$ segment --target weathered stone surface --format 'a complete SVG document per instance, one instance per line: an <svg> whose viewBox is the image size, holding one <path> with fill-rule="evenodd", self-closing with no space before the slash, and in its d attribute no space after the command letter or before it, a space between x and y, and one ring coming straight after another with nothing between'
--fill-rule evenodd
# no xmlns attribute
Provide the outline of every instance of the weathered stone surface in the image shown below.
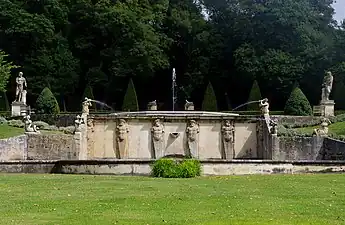
<svg viewBox="0 0 345 225"><path fill-rule="evenodd" d="M79 152L76 151L76 147L74 139L72 135L58 134L28 134L28 139L27 137L28 144L27 159L32 160L56 160L75 159L79 159Z"/></svg>
<svg viewBox="0 0 345 225"><path fill-rule="evenodd" d="M17 173L60 173L83 174L101 174L124 175L151 175L151 165L154 160L89 160L67 161L41 160L33 160L31 161L22 161L0 162L0 172ZM345 161L305 161L301 162L287 161L253 160L205 160L201 162L203 176L224 175L238 175L261 174L288 174L311 173L345 173Z"/></svg>
<svg viewBox="0 0 345 225"><path fill-rule="evenodd" d="M272 155L272 160L318 160L322 159L320 154L322 150L324 137L315 136L313 137L279 137L279 147Z"/></svg>
<svg viewBox="0 0 345 225"><path fill-rule="evenodd" d="M26 159L27 145L27 136L25 135L21 135L21 136L9 138L7 139L0 139L0 161L17 160L22 160Z"/></svg>
<svg viewBox="0 0 345 225"><path fill-rule="evenodd" d="M325 138L323 144L322 150L321 152L322 158L320 159L325 160L345 160L345 142L329 138Z"/></svg>

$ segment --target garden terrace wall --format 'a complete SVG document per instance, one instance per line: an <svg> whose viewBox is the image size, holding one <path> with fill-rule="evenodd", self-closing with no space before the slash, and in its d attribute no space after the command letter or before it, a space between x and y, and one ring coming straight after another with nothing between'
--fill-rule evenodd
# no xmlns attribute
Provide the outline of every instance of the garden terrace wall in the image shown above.
<svg viewBox="0 0 345 225"><path fill-rule="evenodd" d="M271 119L276 119L279 125L280 124L288 124L293 126L294 127L302 127L308 125L316 125L321 123L321 117L313 116L295 116L277 115L273 115L269 117L273 118Z"/></svg>
<svg viewBox="0 0 345 225"><path fill-rule="evenodd" d="M278 137L278 148L272 150L272 160L345 160L345 142L333 139L326 137L315 136L311 137Z"/></svg>
<svg viewBox="0 0 345 225"><path fill-rule="evenodd" d="M28 141L27 147L28 145L27 155L26 159L31 160L75 160L79 158L79 151L72 135L62 134L28 134L27 143Z"/></svg>
<svg viewBox="0 0 345 225"><path fill-rule="evenodd" d="M151 175L152 164L155 160L106 160L70 160L66 161L52 160L33 160L0 162L0 172L15 173L52 173L75 174L100 174L123 175L143 175L147 176ZM345 161L300 161L302 162L286 161L256 160L201 160L201 170L203 176L222 175L238 175L261 174L290 174L313 173L345 173Z"/></svg>
<svg viewBox="0 0 345 225"><path fill-rule="evenodd" d="M321 152L322 158L324 160L345 160L345 142L337 140L330 138L325 138L323 144L323 148Z"/></svg>
<svg viewBox="0 0 345 225"><path fill-rule="evenodd" d="M27 136L25 135L20 135L22 136L13 137L6 139L0 139L0 161L17 160L22 160L26 159L27 151Z"/></svg>

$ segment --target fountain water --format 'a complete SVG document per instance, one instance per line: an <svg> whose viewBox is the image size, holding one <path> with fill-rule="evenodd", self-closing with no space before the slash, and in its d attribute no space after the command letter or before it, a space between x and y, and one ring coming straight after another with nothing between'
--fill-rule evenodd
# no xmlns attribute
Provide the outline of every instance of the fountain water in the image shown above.
<svg viewBox="0 0 345 225"><path fill-rule="evenodd" d="M97 100L89 99L89 101L91 101L106 107L112 110L113 111L115 110L110 106L103 102Z"/></svg>
<svg viewBox="0 0 345 225"><path fill-rule="evenodd" d="M231 111L234 111L244 106L255 103L259 103L261 101L259 100L255 101L253 101L247 102L238 106Z"/></svg>

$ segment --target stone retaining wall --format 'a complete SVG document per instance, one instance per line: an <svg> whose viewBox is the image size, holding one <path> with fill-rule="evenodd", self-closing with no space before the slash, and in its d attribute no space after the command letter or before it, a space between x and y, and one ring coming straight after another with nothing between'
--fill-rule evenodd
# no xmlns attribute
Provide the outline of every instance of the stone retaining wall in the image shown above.
<svg viewBox="0 0 345 225"><path fill-rule="evenodd" d="M273 149L272 148L273 154L272 160L345 160L345 142L333 139L326 137L315 136L313 137L278 137L279 148Z"/></svg>
<svg viewBox="0 0 345 225"><path fill-rule="evenodd" d="M28 144L27 159L30 160L75 160L79 158L79 153L77 149L72 135L60 134L28 134Z"/></svg>
<svg viewBox="0 0 345 225"><path fill-rule="evenodd" d="M20 136L14 137L6 139L0 139L0 161L17 160L22 160L26 159L27 147L27 137L26 135L22 135Z"/></svg>
<svg viewBox="0 0 345 225"><path fill-rule="evenodd" d="M77 174L100 174L123 175L143 175L147 176L151 175L151 163L155 160L89 160L67 161L41 160L36 160L34 161L22 161L0 162L0 172L23 173L54 173ZM237 175L262 174L292 174L315 173L345 173L345 161L302 161L298 162L292 161L249 160L234 160L230 161L224 160L209 160L205 161L201 161L202 167L202 176Z"/></svg>

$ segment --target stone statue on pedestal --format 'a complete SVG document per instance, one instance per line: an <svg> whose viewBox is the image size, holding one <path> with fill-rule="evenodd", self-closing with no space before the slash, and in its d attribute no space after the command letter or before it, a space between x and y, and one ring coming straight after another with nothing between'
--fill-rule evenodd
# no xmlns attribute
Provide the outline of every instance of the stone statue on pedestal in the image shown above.
<svg viewBox="0 0 345 225"><path fill-rule="evenodd" d="M328 101L332 90L333 82L333 77L331 72L329 71L325 74L322 86L322 95L321 97L322 101Z"/></svg>
<svg viewBox="0 0 345 225"><path fill-rule="evenodd" d="M19 72L19 74L17 78L16 79L16 85L17 83L16 90L16 97L15 102L21 102L25 104L26 104L26 90L24 90L24 87L27 88L27 84L26 80L23 76L23 73L21 72Z"/></svg>
<svg viewBox="0 0 345 225"><path fill-rule="evenodd" d="M23 76L23 72L19 72L19 74L17 78L16 79L16 94L15 99L12 103L11 105L12 111L12 116L25 116L29 114L30 108L26 103L26 99L27 92L26 87L27 89L27 84L26 80Z"/></svg>

